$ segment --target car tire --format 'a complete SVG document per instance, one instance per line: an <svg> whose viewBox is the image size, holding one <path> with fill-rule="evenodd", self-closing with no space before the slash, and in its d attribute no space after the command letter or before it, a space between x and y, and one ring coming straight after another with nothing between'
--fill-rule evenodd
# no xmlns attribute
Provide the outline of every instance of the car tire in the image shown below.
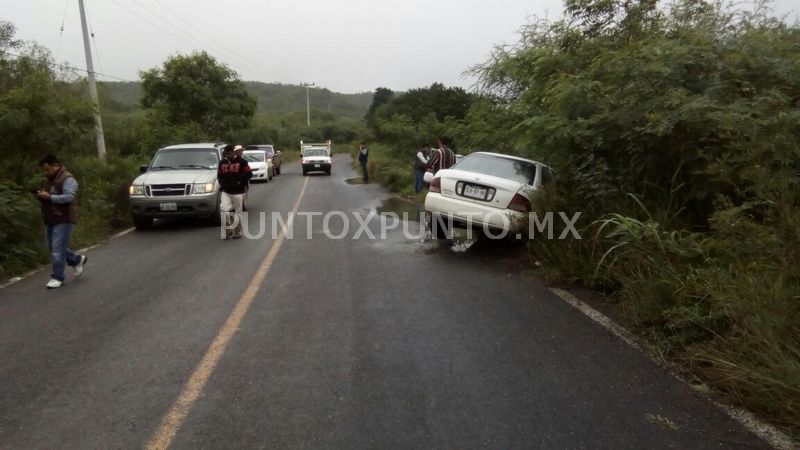
<svg viewBox="0 0 800 450"><path fill-rule="evenodd" d="M149 230L153 228L153 218L144 216L132 216L133 226L138 230Z"/></svg>
<svg viewBox="0 0 800 450"><path fill-rule="evenodd" d="M217 199L217 206L214 212L208 217L204 219L204 223L209 226L213 226L216 227L220 226L221 222L222 222L221 217L221 211L220 207L221 203L221 195L218 194Z"/></svg>
<svg viewBox="0 0 800 450"><path fill-rule="evenodd" d="M430 225L429 223L432 238L438 240L447 240L452 239L453 234L451 227L447 227L448 221L445 219L439 219L437 215L430 213ZM443 224L445 226L439 226Z"/></svg>

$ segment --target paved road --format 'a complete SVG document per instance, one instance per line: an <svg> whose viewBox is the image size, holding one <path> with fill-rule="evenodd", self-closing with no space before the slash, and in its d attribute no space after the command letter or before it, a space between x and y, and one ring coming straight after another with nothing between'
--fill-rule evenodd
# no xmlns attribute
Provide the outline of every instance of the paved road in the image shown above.
<svg viewBox="0 0 800 450"><path fill-rule="evenodd" d="M382 239L326 239L320 217L312 218L312 239L306 239L306 217L295 218L293 239L272 240L269 219L263 240L220 241L217 229L185 222L159 223L154 231L131 233L91 251L84 276L56 291L45 291L46 271L0 290L0 448L113 449L163 444L181 448L762 448L766 445L706 401L548 291L540 282L524 276L486 242L461 253L406 237L398 228ZM272 183L252 187L250 229L258 230L256 212L321 212L370 213L389 195L377 185L348 185L344 178L354 177L346 156L337 156L332 176L301 176L296 162ZM229 330L227 345L218 345L232 310L246 313ZM331 221L331 232L343 231L341 218ZM369 229L378 234L379 220L371 220ZM355 235L359 224L353 223L347 237ZM265 277L248 289L254 275Z"/></svg>

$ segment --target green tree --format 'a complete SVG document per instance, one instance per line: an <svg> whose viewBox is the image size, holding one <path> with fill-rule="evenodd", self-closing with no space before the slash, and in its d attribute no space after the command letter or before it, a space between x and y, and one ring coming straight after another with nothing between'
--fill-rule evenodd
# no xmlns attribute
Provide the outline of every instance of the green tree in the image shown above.
<svg viewBox="0 0 800 450"><path fill-rule="evenodd" d="M440 83L433 83L430 87L414 89L395 97L385 104L379 107L375 114L379 117L387 118L397 114L404 115L415 121L421 121L432 112L438 121L442 122L448 117L459 119L464 118L472 102L472 96L459 87L446 87Z"/></svg>
<svg viewBox="0 0 800 450"><path fill-rule="evenodd" d="M369 129L376 130L375 114L379 107L391 101L395 94L392 90L382 87L378 87L373 95L373 99L365 116L365 120Z"/></svg>
<svg viewBox="0 0 800 450"><path fill-rule="evenodd" d="M248 93L244 84L233 71L204 52L187 55L180 55L169 58L161 68L155 68L141 73L143 95L141 101L142 105L169 125L211 139L229 136L235 131L247 127L256 109L256 100Z"/></svg>
<svg viewBox="0 0 800 450"><path fill-rule="evenodd" d="M57 153L63 158L91 152L93 119L88 98L75 82L74 76L54 71L52 59L48 51L35 43L25 44L13 39L14 27L9 23L0 23L0 175L23 186L36 170L36 160L45 153ZM11 56L10 50L18 52L19 56Z"/></svg>

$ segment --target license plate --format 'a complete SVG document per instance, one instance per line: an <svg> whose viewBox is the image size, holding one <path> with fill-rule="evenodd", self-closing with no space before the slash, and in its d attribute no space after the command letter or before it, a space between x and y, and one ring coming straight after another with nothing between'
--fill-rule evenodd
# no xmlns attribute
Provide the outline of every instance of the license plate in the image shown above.
<svg viewBox="0 0 800 450"><path fill-rule="evenodd" d="M479 199L485 199L487 191L487 188L481 188L469 185L464 186L463 196Z"/></svg>
<svg viewBox="0 0 800 450"><path fill-rule="evenodd" d="M315 164L314 167L317 168L321 167L320 164Z"/></svg>
<svg viewBox="0 0 800 450"><path fill-rule="evenodd" d="M175 203L160 203L160 210L163 211L177 211L177 204Z"/></svg>

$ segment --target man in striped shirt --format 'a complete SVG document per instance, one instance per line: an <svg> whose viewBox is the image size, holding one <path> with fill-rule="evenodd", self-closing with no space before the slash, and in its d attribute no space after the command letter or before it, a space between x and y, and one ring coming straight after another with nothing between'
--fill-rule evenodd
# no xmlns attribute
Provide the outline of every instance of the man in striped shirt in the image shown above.
<svg viewBox="0 0 800 450"><path fill-rule="evenodd" d="M432 171L434 174L440 170L449 168L456 163L456 157L454 152L450 148L451 141L449 137L445 136L441 136L438 140L438 149L433 150L427 166L429 171Z"/></svg>

